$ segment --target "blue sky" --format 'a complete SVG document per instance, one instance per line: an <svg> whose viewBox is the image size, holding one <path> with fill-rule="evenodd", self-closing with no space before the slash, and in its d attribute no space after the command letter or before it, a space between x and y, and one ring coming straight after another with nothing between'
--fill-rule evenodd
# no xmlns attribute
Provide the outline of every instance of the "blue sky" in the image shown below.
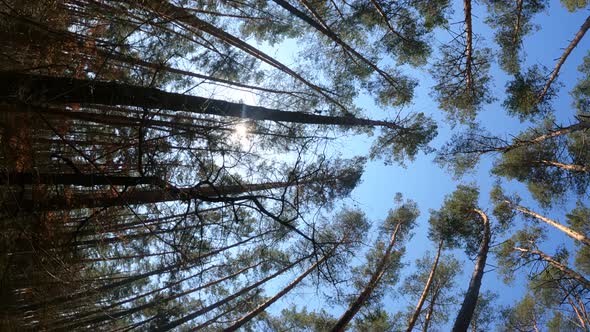
<svg viewBox="0 0 590 332"><path fill-rule="evenodd" d="M435 251L431 244L426 238L428 223L429 209L438 209L442 203L445 195L453 191L457 184L473 182L479 186L481 195L480 202L482 208L491 212L492 207L488 200L488 194L495 180L489 173L492 157L483 158L476 172L458 181L454 180L449 174L432 162L433 155L421 156L404 168L383 165L378 161L369 163L363 177L363 182L353 193L353 198L372 220L377 222L383 219L393 204L393 197L396 192L402 192L405 197L415 200L422 211L414 237L407 245L406 262L411 263L427 250ZM534 64L544 65L552 70L556 62L587 16L589 11L571 13L567 12L558 1L551 1L549 8L534 19L540 29L525 39L525 68ZM578 75L577 68L590 47L590 40L587 35L575 49L561 69L558 81L564 85L554 103L556 118L566 124L574 120L575 109L571 106L572 99L568 93L576 83ZM433 142L433 146L438 148L447 141L452 132L460 129L459 127L452 129L443 121L444 116L435 103L429 96L430 89L433 84L427 73L422 72L412 76L418 77L420 82L413 105L408 109L417 112L426 112L439 122L439 135ZM491 132L498 135L515 135L528 127L530 123L520 123L518 119L508 117L502 108L500 100L484 107L477 120ZM524 280L520 279L514 285L506 286L494 272L490 271L484 277L482 288L498 292L500 296L496 304L510 305L524 295L523 290ZM507 192L518 192L523 198L523 204L565 223L565 214L575 204L575 200L568 200L567 206L557 206L550 211L542 210L530 197L525 187L518 183L512 182L504 186ZM485 41L479 44L495 48L490 28L482 22L486 16L484 6L474 6L474 31L482 35ZM504 85L508 76L494 64L491 70L491 76L495 78L492 88L494 96L504 96ZM472 262L459 251L455 251L460 259L465 261L463 277L456 283L465 291L473 266ZM558 232L549 231L549 240L545 247L554 248L561 244L571 247L571 240ZM385 301L388 308L397 308L404 305L404 299L389 298ZM438 31L435 39L440 42L447 39L447 31ZM352 154L358 153L365 145L358 142L358 147L350 148ZM457 8L454 13L462 13L462 8ZM493 257L488 263L495 264Z"/></svg>

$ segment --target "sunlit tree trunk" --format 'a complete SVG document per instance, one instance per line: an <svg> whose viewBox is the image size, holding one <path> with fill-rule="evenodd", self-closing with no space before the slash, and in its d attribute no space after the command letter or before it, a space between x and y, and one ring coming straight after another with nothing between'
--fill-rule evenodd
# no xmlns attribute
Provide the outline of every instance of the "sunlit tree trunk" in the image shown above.
<svg viewBox="0 0 590 332"><path fill-rule="evenodd" d="M396 241L396 237L402 226L402 223L398 223L392 233L388 246L385 251L374 272L372 273L371 278L357 298L355 300L343 314L331 331L334 332L339 332L344 331L349 322L350 322L362 307L365 302L366 302L386 271Z"/></svg>
<svg viewBox="0 0 590 332"><path fill-rule="evenodd" d="M546 223L547 224L559 230L567 235L573 239L579 241L585 245L590 246L590 240L584 234L577 232L570 228L558 222L537 213L519 205L512 203L511 201L505 200L504 202L508 204L514 209L526 215L531 216Z"/></svg>
<svg viewBox="0 0 590 332"><path fill-rule="evenodd" d="M407 332L411 332L412 331L417 320L419 316L423 305L430 290L434 277L443 246L443 239L441 238L433 264L426 283L424 288L418 301L418 303L409 321L408 325Z"/></svg>
<svg viewBox="0 0 590 332"><path fill-rule="evenodd" d="M258 307L241 318L229 327L226 328L222 331L226 332L230 332L238 330L241 327L266 310L267 308L285 295L298 285L304 278L312 272L320 265L332 255L336 247L334 247L319 260L313 264L295 279L279 292L269 299L260 305Z"/></svg>
<svg viewBox="0 0 590 332"><path fill-rule="evenodd" d="M483 235L477 257L473 273L461 307L456 317L452 331L457 332L462 332L467 331L473 316L473 315L478 298L487 258L491 236L490 224L487 216L483 211L476 209L473 211L479 215L483 224Z"/></svg>
<svg viewBox="0 0 590 332"><path fill-rule="evenodd" d="M327 116L298 112L284 111L194 96L168 92L154 88L131 85L122 83L98 81L24 74L9 72L0 72L0 87L6 92L0 96L0 100L15 102L21 100L40 101L56 103L81 103L111 105L120 105L163 109L221 116L226 116L256 120L265 120L307 124L374 127L379 126L394 129L404 129L400 125L391 122L358 118L346 116Z"/></svg>
<svg viewBox="0 0 590 332"><path fill-rule="evenodd" d="M578 44L590 27L590 15L585 21L568 46L564 51L546 83L543 89L537 98L538 103L542 101L549 90L553 81L556 79L559 73L560 69L567 59L570 54L573 50Z"/></svg>
<svg viewBox="0 0 590 332"><path fill-rule="evenodd" d="M531 254L538 257L542 260L545 261L571 278L577 281L581 286L590 291L590 281L583 276L582 275L556 260L552 257L539 250L530 249L519 247L514 247L514 250L525 253Z"/></svg>

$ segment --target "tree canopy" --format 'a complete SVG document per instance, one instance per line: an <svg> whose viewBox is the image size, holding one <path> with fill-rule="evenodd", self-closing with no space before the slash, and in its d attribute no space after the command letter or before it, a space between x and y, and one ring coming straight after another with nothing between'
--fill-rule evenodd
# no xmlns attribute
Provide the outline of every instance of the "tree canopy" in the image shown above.
<svg viewBox="0 0 590 332"><path fill-rule="evenodd" d="M584 0L486 0L481 2L438 0L327 0L198 0L4 0L0 4L0 226L0 330L222 331L590 331L590 55L588 2Z"/></svg>

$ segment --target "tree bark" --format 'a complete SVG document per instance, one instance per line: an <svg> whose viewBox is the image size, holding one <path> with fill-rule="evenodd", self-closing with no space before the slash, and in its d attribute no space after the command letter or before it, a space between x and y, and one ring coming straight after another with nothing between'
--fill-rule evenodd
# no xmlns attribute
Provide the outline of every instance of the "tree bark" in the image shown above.
<svg viewBox="0 0 590 332"><path fill-rule="evenodd" d="M221 29L218 28L207 22L200 19L182 7L178 7L165 0L147 0L142 2L144 6L154 12L174 20L182 22L193 28L204 32L219 39L272 66L287 74L301 82L320 94L325 98L345 111L345 107L336 100L326 93L324 89L313 83L312 83L277 60L245 42ZM133 1L128 1L133 5L138 5Z"/></svg>
<svg viewBox="0 0 590 332"><path fill-rule="evenodd" d="M42 200L26 199L16 202L5 203L5 208L9 211L56 211L101 208L105 208L117 206L146 204L195 199L210 200L219 201L228 196L233 196L246 193L309 184L319 179L296 182L273 182L257 184L250 184L230 185L214 187L188 188L180 188L170 187L158 189L138 189L126 191L115 197L110 191L89 193L76 194L70 197L58 196Z"/></svg>
<svg viewBox="0 0 590 332"><path fill-rule="evenodd" d="M194 319L231 301L241 296L271 280L282 274L310 257L309 255L301 258L268 276L255 283L241 289L235 293L223 299L205 307L195 311L183 317L167 323L154 330L156 332L168 331L182 324Z"/></svg>
<svg viewBox="0 0 590 332"><path fill-rule="evenodd" d="M433 315L434 310L434 306L438 297L439 293L438 289L434 294L431 299L431 302L428 308L428 310L425 316L423 327L423 332L427 332Z"/></svg>
<svg viewBox="0 0 590 332"><path fill-rule="evenodd" d="M571 278L579 282L582 287L590 291L590 281L580 274L559 262L543 252L538 250L528 249L520 247L514 247L514 250L525 253L528 253L537 256L541 259L547 262Z"/></svg>
<svg viewBox="0 0 590 332"><path fill-rule="evenodd" d="M255 120L266 120L292 123L326 125L356 126L373 127L377 126L400 130L404 128L396 123L345 116L327 116L298 112L282 111L258 106L254 106L182 94L168 92L154 88L137 86L123 83L109 82L17 73L11 72L0 72L0 100L12 102L63 103L74 103L114 105L163 109L174 111L181 111L220 116L225 116Z"/></svg>
<svg viewBox="0 0 590 332"><path fill-rule="evenodd" d="M84 299L94 294L99 294L103 292L115 289L122 286L128 285L134 282L145 279L150 277L168 272L186 265L189 268L193 265L198 263L204 259L239 246L261 236L262 235L256 235L256 236L248 238L225 247L213 250L193 258L188 261L181 262L136 275L130 276L119 281L95 288L80 292L62 295L45 301L31 304L23 307L22 311L36 310L44 306L65 303L74 300Z"/></svg>
<svg viewBox="0 0 590 332"><path fill-rule="evenodd" d="M482 211L478 209L474 209L475 214L476 213L481 217L484 228L483 236L478 253L473 273L463 302L455 320L452 332L466 332L473 317L473 315L477 302L486 263L491 237L491 233L489 220L486 214Z"/></svg>
<svg viewBox="0 0 590 332"><path fill-rule="evenodd" d="M361 308L366 301L370 296L372 292L379 282L384 274L389 263L393 248L396 242L396 237L402 226L399 222L395 228L392 234L387 248L381 260L372 275L370 280L356 299L344 313L331 331L334 332L343 332L350 321L351 321Z"/></svg>
<svg viewBox="0 0 590 332"><path fill-rule="evenodd" d="M568 171L585 173L589 173L590 171L590 167L582 165L561 163L556 161L550 160L540 160L539 162L546 165L552 166L563 169Z"/></svg>
<svg viewBox="0 0 590 332"><path fill-rule="evenodd" d="M332 255L335 250L337 246L335 246L319 260L312 265L305 271L279 292L259 306L241 318L233 324L222 331L227 332L232 332L237 330L245 324L261 313L264 312L267 308L285 295L298 285L303 279L317 268L321 264Z"/></svg>
<svg viewBox="0 0 590 332"><path fill-rule="evenodd" d="M304 0L300 0L304 5L320 22L320 24L285 0L272 0L277 4L289 12L317 30L329 38L346 51L346 52L351 54L371 68L386 80L391 85L396 88L398 87L398 83L388 74L382 70L375 64L362 55L336 35L323 21L311 5L310 5Z"/></svg>
<svg viewBox="0 0 590 332"><path fill-rule="evenodd" d="M465 53L465 59L466 63L465 74L466 84L468 91L473 91L473 75L472 71L473 53L472 38L473 40L471 11L472 7L471 4L471 0L464 0L465 29L466 38Z"/></svg>
<svg viewBox="0 0 590 332"><path fill-rule="evenodd" d="M514 47L517 47L517 43L519 43L519 37L521 28L521 24L523 5L523 1L525 0L517 0L516 11L516 17L514 30L513 41Z"/></svg>
<svg viewBox="0 0 590 332"><path fill-rule="evenodd" d="M69 330L78 328L101 322L106 320L115 319L133 314L173 300L210 287L225 281L236 277L248 270L259 266L263 262L259 262L239 270L222 278L211 281L199 286L174 294L163 299L159 299L158 301L149 301L144 304L124 310L116 312L107 312L99 316L84 320L79 320L72 324L61 327L59 329Z"/></svg>
<svg viewBox="0 0 590 332"><path fill-rule="evenodd" d="M549 225L561 231L573 239L581 242L585 245L590 246L590 240L584 234L577 232L566 226L558 222L537 213L519 205L517 205L508 200L503 200L508 204L514 209L522 213L533 217L544 222Z"/></svg>
<svg viewBox="0 0 590 332"><path fill-rule="evenodd" d="M517 140L513 143L506 146L493 149L490 151L495 151L505 153L520 147L529 145L538 144L550 139L580 131L590 129L590 119L584 119L572 125L553 130L546 134L540 135L532 139L528 140Z"/></svg>
<svg viewBox="0 0 590 332"><path fill-rule="evenodd" d="M409 321L408 327L405 332L410 332L412 331L417 320L432 284L434 277L438 264L442 249L443 245L443 241L442 238L439 242L437 253L430 272L427 281L419 299L418 303Z"/></svg>
<svg viewBox="0 0 590 332"><path fill-rule="evenodd" d="M567 59L570 54L573 50L578 44L590 27L590 17L589 15L576 34L574 38L570 43L563 53L551 74L545 85L543 89L537 98L537 103L543 102L542 101L549 90L552 83L557 77L559 73L560 69Z"/></svg>
<svg viewBox="0 0 590 332"><path fill-rule="evenodd" d="M37 174L33 173L0 173L0 185L28 185L37 184L60 185L74 185L78 186L91 187L99 185L103 185L134 186L142 184L160 185L163 181L157 177L150 177L117 176L98 174L53 174L41 173Z"/></svg>

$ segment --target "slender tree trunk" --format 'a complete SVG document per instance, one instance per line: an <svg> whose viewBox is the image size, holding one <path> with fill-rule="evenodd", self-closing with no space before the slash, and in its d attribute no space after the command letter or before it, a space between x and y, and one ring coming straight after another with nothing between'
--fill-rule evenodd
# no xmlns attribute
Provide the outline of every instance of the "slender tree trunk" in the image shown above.
<svg viewBox="0 0 590 332"><path fill-rule="evenodd" d="M142 3L152 11L176 21L182 22L193 28L206 33L219 39L272 66L296 79L318 93L331 102L337 105L342 109L345 110L344 106L327 94L325 90L317 85L309 81L288 67L267 54L243 41L239 38L232 35L223 30L218 28L207 22L200 19L182 7L178 7L165 0L147 0ZM134 1L129 1L133 5L137 5Z"/></svg>
<svg viewBox="0 0 590 332"><path fill-rule="evenodd" d="M215 187L193 188L177 188L171 187L159 189L138 189L122 192L119 196L115 196L110 192L101 192L76 194L70 197L57 196L41 201L26 199L16 202L11 206L12 203L5 203L5 207L10 211L16 210L31 211L52 211L103 208L118 206L144 204L196 199L222 201L225 196L233 196L246 193L307 184L315 181L311 180L310 181L292 182L273 182L258 184L253 184L231 185Z"/></svg>
<svg viewBox="0 0 590 332"><path fill-rule="evenodd" d="M522 213L533 217L544 222L549 225L561 231L567 235L575 240L579 241L586 245L590 247L590 240L584 234L577 232L566 226L560 223L549 218L543 216L535 212L513 203L511 201L505 200L504 202L508 204L514 209Z"/></svg>
<svg viewBox="0 0 590 332"><path fill-rule="evenodd" d="M327 259L332 255L336 248L335 246L319 260L312 265L295 279L288 285L279 292L272 297L244 316L242 317L229 327L222 330L225 332L230 332L235 331L266 310L267 308L285 295L298 285L304 278L312 272Z"/></svg>
<svg viewBox="0 0 590 332"><path fill-rule="evenodd" d="M105 313L108 310L130 303L134 302L140 299L165 290L171 288L184 282L190 279L195 278L212 269L220 267L218 265L214 265L203 270L196 274L193 274L189 276L175 281L167 284L161 287L153 289L147 292L130 297L124 299L113 303L99 309L87 311L76 316L76 319L80 319L97 314ZM70 323L72 322L68 319L57 321L58 322L55 324ZM223 265L224 268L227 265Z"/></svg>
<svg viewBox="0 0 590 332"><path fill-rule="evenodd" d="M239 290L233 294L223 299L205 307L195 311L183 317L170 322L154 330L154 332L168 331L182 324L194 319L236 299L245 294L284 273L311 256L306 256L299 259L270 275L253 284L250 285Z"/></svg>
<svg viewBox="0 0 590 332"><path fill-rule="evenodd" d="M519 38L521 27L522 14L523 6L523 1L525 0L517 0L516 9L516 17L514 29L513 42L513 46L515 47L519 46L516 44L519 43Z"/></svg>
<svg viewBox="0 0 590 332"><path fill-rule="evenodd" d="M557 77L559 73L560 69L567 59L570 54L573 50L578 44L590 27L590 15L585 21L576 34L574 38L567 47L564 51L562 55L551 74L545 85L543 89L537 98L537 103L542 101L549 90L552 83Z"/></svg>
<svg viewBox="0 0 590 332"><path fill-rule="evenodd" d="M153 276L169 272L175 269L185 266L190 269L190 264L197 264L207 258L239 246L261 236L258 235L235 243L231 245L208 252L190 259L189 261L181 262L150 271L128 277L119 281L95 288L80 292L62 295L45 301L24 306L22 309L23 311L36 310L44 306L53 305L64 303L74 300L78 300L86 298L94 294L98 294L112 290Z"/></svg>
<svg viewBox="0 0 590 332"><path fill-rule="evenodd" d="M285 0L272 0L277 4L289 12L317 30L329 38L345 50L346 52L351 54L371 68L386 80L391 85L396 88L398 88L398 83L388 74L382 70L374 63L365 57L337 36L325 23L320 16L306 0L300 0L305 6L319 22L319 23L295 7Z"/></svg>
<svg viewBox="0 0 590 332"><path fill-rule="evenodd" d="M116 176L97 174L57 174L37 173L0 173L0 185L28 185L37 184L60 185L74 185L78 186L91 187L99 185L103 185L134 186L142 184L160 185L163 181L157 177L150 177Z"/></svg>
<svg viewBox="0 0 590 332"><path fill-rule="evenodd" d="M380 126L399 130L404 128L395 123L344 116L327 116L297 112L284 111L194 96L168 92L154 88L144 87L121 83L35 75L7 72L0 72L0 100L15 102L25 101L51 103L80 103L110 105L119 105L163 109L221 116L225 116L255 120L265 120L305 124L354 126L371 127Z"/></svg>
<svg viewBox="0 0 590 332"><path fill-rule="evenodd" d="M584 118L579 122L569 126L559 128L555 130L551 130L549 133L541 135L529 140L517 140L513 143L507 146L494 149L491 151L495 151L505 153L517 148L524 146L538 144L550 139L580 131L590 129L590 119Z"/></svg>
<svg viewBox="0 0 590 332"><path fill-rule="evenodd" d="M538 250L528 249L520 247L514 247L514 250L525 253L531 254L537 256L562 272L571 278L579 282L582 287L590 291L590 281L580 274L559 262L543 252Z"/></svg>
<svg viewBox="0 0 590 332"><path fill-rule="evenodd" d="M438 289L433 295L426 314L425 317L423 327L423 332L427 332L433 315L434 310L434 306L438 297L439 293Z"/></svg>
<svg viewBox="0 0 590 332"><path fill-rule="evenodd" d="M148 301L147 303L118 312L107 312L100 316L85 320L79 320L73 324L67 325L63 327L63 330L70 330L86 326L108 320L124 317L153 307L193 293L210 287L225 281L236 277L248 270L259 266L263 262L259 262L239 270L222 278L211 281L200 286L189 289L179 293L174 294L163 299L159 299L158 301Z"/></svg>
<svg viewBox="0 0 590 332"><path fill-rule="evenodd" d="M33 38L37 42L67 43L78 42L79 51L85 53L80 55L92 57L96 54L100 55L103 60L114 60L130 66L138 66L151 69L157 72L162 71L224 84L242 88L267 92L292 95L301 94L301 92L279 90L250 85L214 77L177 68L172 67L164 63L157 63L149 62L139 58L118 52L114 49L104 49L115 46L107 43L103 40L87 35L55 29L46 25L34 21L22 16L12 16L11 19L17 20L21 23L25 24L28 28L20 32L29 41ZM113 8L105 4L101 4L101 7L111 9ZM8 38L8 35L4 36Z"/></svg>
<svg viewBox="0 0 590 332"><path fill-rule="evenodd" d="M396 241L396 237L402 226L399 222L392 233L388 246L385 251L383 256L365 287L356 299L343 314L331 331L334 332L340 332L344 331L349 322L352 320L370 296L374 289L378 284L385 272L389 264L391 255Z"/></svg>
<svg viewBox="0 0 590 332"><path fill-rule="evenodd" d="M478 214L481 217L484 229L483 236L478 253L473 273L463 302L455 320L452 332L466 332L473 317L474 310L476 306L486 263L491 237L491 233L489 220L486 214L482 211L478 209L474 209L474 212Z"/></svg>
<svg viewBox="0 0 590 332"><path fill-rule="evenodd" d="M472 72L473 58L473 53L472 38L473 40L472 25L471 0L464 0L465 29L466 40L465 51L465 59L466 63L465 74L466 84L468 91L473 91L473 76Z"/></svg>
<svg viewBox="0 0 590 332"><path fill-rule="evenodd" d="M408 39L394 29L394 28L391 24L389 19L384 11L382 7L379 3L378 0L371 0L371 2L387 26L390 32L399 38L403 40L407 40Z"/></svg>
<svg viewBox="0 0 590 332"><path fill-rule="evenodd" d="M419 316L423 305L425 301L432 284L438 264L442 249L443 245L443 241L442 238L439 242L437 253L435 258L430 272L427 281L419 299L418 303L409 321L408 325L407 332L411 332L412 331L417 320Z"/></svg>
<svg viewBox="0 0 590 332"><path fill-rule="evenodd" d="M575 172L590 173L590 167L582 165L570 164L561 163L556 161L548 160L540 160L539 162L546 165L552 166L563 169L569 171Z"/></svg>

